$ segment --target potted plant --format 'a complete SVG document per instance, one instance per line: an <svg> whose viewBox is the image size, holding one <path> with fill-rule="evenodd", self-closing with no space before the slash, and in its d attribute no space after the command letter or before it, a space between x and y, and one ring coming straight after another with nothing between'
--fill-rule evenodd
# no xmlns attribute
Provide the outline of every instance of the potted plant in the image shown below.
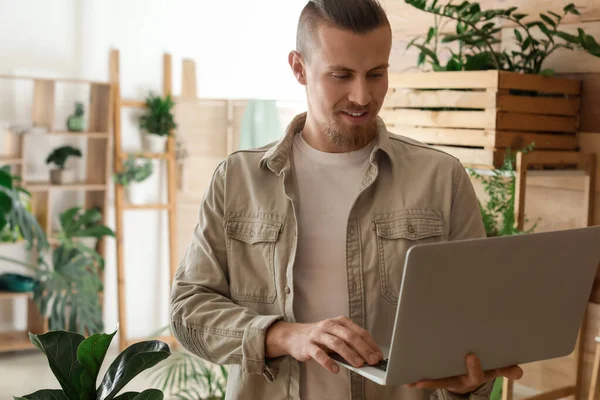
<svg viewBox="0 0 600 400"><path fill-rule="evenodd" d="M68 117L67 122L67 127L69 131L74 132L81 132L85 130L84 108L84 104L80 102L75 102L75 110L74 114Z"/></svg>
<svg viewBox="0 0 600 400"><path fill-rule="evenodd" d="M177 127L172 112L174 104L170 95L163 98L150 93L146 99L146 104L147 108L145 112L140 118L140 127L142 130L143 140L145 151L153 153L161 153L165 151L165 146L167 138L171 135L171 131Z"/></svg>
<svg viewBox="0 0 600 400"><path fill-rule="evenodd" d="M122 171L114 173L113 178L114 182L125 187L127 198L130 204L143 204L146 199L143 191L139 184L147 179L153 173L153 166L151 160L143 158L139 159L131 156L123 162Z"/></svg>
<svg viewBox="0 0 600 400"><path fill-rule="evenodd" d="M465 165L492 168L501 168L507 147L520 148L531 142L536 142L536 151L552 150L577 151L577 135L582 80L554 77L553 70L544 67L549 55L560 49L579 49L600 57L600 48L595 39L580 29L576 36L560 30L560 25L566 15L580 13L573 4L564 7L561 15L552 11L541 15L539 20L518 12L517 8L482 10L478 3L464 1L454 4L442 4L435 0L404 0L407 4L434 16L434 26L423 28L426 33L409 41L408 48L419 49L417 65L434 72L415 72L390 74L390 89L380 114L387 125L406 136L436 147L457 157ZM504 39L500 50L500 31L513 33L514 44ZM509 30L500 24L505 21L517 28Z"/></svg>
<svg viewBox="0 0 600 400"><path fill-rule="evenodd" d="M119 395L120 391L134 378L143 371L153 367L171 355L168 345L160 341L146 341L134 344L130 346L118 355L108 368L98 387L96 387L99 374L108 349L116 331L111 334L95 334L86 338L78 334L59 330L40 335L29 334L31 342L42 352L46 355L50 367L62 389L47 389L19 397L12 397L16 400L38 400L43 399L76 400L160 400L164 398L162 391L155 389L148 389L141 392L127 392Z"/></svg>
<svg viewBox="0 0 600 400"><path fill-rule="evenodd" d="M81 157L82 155L79 149L69 146L63 146L61 147L55 148L47 158L46 161L47 164L55 164L57 168L52 169L50 172L50 180L52 184L67 184L75 182L75 171L72 169L66 169L65 165L69 157Z"/></svg>
<svg viewBox="0 0 600 400"><path fill-rule="evenodd" d="M98 240L106 236L115 237L114 231L101 223L102 219L102 214L98 208L93 208L85 210L80 207L73 207L60 214L59 218L60 228L57 239L61 243L65 244L70 243L72 246L81 245L90 250L95 251Z"/></svg>

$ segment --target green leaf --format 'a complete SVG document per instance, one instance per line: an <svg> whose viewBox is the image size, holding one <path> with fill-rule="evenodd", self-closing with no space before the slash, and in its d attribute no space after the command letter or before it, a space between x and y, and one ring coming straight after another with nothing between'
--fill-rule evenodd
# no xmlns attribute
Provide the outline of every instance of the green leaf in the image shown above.
<svg viewBox="0 0 600 400"><path fill-rule="evenodd" d="M92 382L95 391L95 387L96 381L107 351L113 338L116 333L116 331L111 334L95 334L85 339L79 346L77 350L77 360L83 365L86 374Z"/></svg>
<svg viewBox="0 0 600 400"><path fill-rule="evenodd" d="M68 399L62 390L41 390L34 393L21 397L14 397L15 400L68 400Z"/></svg>
<svg viewBox="0 0 600 400"><path fill-rule="evenodd" d="M513 14L513 16L512 17L518 21L519 21L527 16L527 14L519 13L517 14Z"/></svg>
<svg viewBox="0 0 600 400"><path fill-rule="evenodd" d="M576 15L581 15L574 4L572 3L564 7L564 9L563 9L565 13L566 14L570 13Z"/></svg>
<svg viewBox="0 0 600 400"><path fill-rule="evenodd" d="M553 11L548 11L548 13L555 17L558 20L556 21L560 21L562 18L561 16L556 13L552 12Z"/></svg>
<svg viewBox="0 0 600 400"><path fill-rule="evenodd" d="M523 39L522 35L518 29L514 29L514 33L516 38L519 43L520 43L524 40Z"/></svg>
<svg viewBox="0 0 600 400"><path fill-rule="evenodd" d="M546 15L542 13L540 13L540 17L548 24L554 28L556 27L556 23L549 17Z"/></svg>
<svg viewBox="0 0 600 400"><path fill-rule="evenodd" d="M83 231L74 232L72 236L75 237L86 237L101 238L107 236L115 237L115 233L109 228L100 224L99 226L94 226L88 229L82 230Z"/></svg>
<svg viewBox="0 0 600 400"><path fill-rule="evenodd" d="M60 214L60 222L62 227L64 231L68 232L73 228L74 220L75 217L80 210L80 207L73 207L69 209Z"/></svg>
<svg viewBox="0 0 600 400"><path fill-rule="evenodd" d="M434 51L422 45L414 45L418 48L424 53L432 59L435 63L439 64L439 60L438 60L437 56Z"/></svg>
<svg viewBox="0 0 600 400"><path fill-rule="evenodd" d="M426 57L425 53L421 52L420 51L417 62L417 66L422 66L425 62Z"/></svg>
<svg viewBox="0 0 600 400"><path fill-rule="evenodd" d="M547 69L542 69L544 70L540 71L540 75L550 77L550 76L554 76L555 72L554 69L549 68Z"/></svg>
<svg viewBox="0 0 600 400"><path fill-rule="evenodd" d="M579 38L576 36L563 31L557 31L553 32L554 35L559 37L570 43L575 44L579 44Z"/></svg>
<svg viewBox="0 0 600 400"><path fill-rule="evenodd" d="M469 71L473 71L490 69L492 63L491 58L489 52L481 52L483 53L476 54L472 56L467 56L467 61L465 65L465 70Z"/></svg>
<svg viewBox="0 0 600 400"><path fill-rule="evenodd" d="M161 400L165 399L163 394L160 390L154 389L147 389L136 396L133 400Z"/></svg>
<svg viewBox="0 0 600 400"><path fill-rule="evenodd" d="M84 370L82 365L77 361L77 351L79 344L83 342L84 336L75 333L62 331L53 331L42 335L29 334L31 342L41 351L46 355L51 369L63 390L67 399L72 400L79 400L80 396L89 392L91 388L87 387L82 387L81 380L81 376Z"/></svg>
<svg viewBox="0 0 600 400"><path fill-rule="evenodd" d="M428 31L427 37L425 43L426 44L428 44L434 37L436 33L436 28L434 27L430 27Z"/></svg>
<svg viewBox="0 0 600 400"><path fill-rule="evenodd" d="M119 355L110 366L105 375L99 388L97 396L98 400L110 400L114 398L122 388L136 376L143 371L154 366L171 355L170 350L167 344L159 341L145 341L130 346Z"/></svg>

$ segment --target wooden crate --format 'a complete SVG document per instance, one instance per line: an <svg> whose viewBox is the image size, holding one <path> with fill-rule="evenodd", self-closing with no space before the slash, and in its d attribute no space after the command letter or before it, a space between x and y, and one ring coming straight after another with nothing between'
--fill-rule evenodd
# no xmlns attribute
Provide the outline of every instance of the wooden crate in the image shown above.
<svg viewBox="0 0 600 400"><path fill-rule="evenodd" d="M533 142L537 151L576 151L581 87L580 80L529 75L501 71L414 73L390 74L389 91L380 114L391 131L437 147L459 158L464 165L488 168L501 166L507 148L520 149Z"/></svg>

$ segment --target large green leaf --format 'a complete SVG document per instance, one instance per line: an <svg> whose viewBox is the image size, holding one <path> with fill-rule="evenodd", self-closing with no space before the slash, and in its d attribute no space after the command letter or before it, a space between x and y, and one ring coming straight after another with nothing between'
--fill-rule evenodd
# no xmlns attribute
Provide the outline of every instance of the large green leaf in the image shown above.
<svg viewBox="0 0 600 400"><path fill-rule="evenodd" d="M41 390L34 393L21 397L14 397L14 400L68 400L68 399L62 390Z"/></svg>
<svg viewBox="0 0 600 400"><path fill-rule="evenodd" d="M107 351L113 338L116 333L116 331L111 334L94 334L83 341L79 346L77 350L77 359L83 366L85 370L86 379L92 382L94 389L94 398L96 394L95 389L96 381Z"/></svg>
<svg viewBox="0 0 600 400"><path fill-rule="evenodd" d="M114 400L163 400L164 396L161 390L153 389L148 389L140 393L138 392L127 392L114 398Z"/></svg>
<svg viewBox="0 0 600 400"><path fill-rule="evenodd" d="M97 225L84 230L78 231L73 232L73 237L88 237L101 238L104 236L108 236L115 237L115 233L109 228L105 226L101 225Z"/></svg>
<svg viewBox="0 0 600 400"><path fill-rule="evenodd" d="M99 388L97 398L99 400L110 400L114 398L122 388L136 376L143 371L154 366L171 355L170 350L166 343L158 341L145 341L130 346L121 353L109 367Z"/></svg>
<svg viewBox="0 0 600 400"><path fill-rule="evenodd" d="M42 335L29 334L32 343L41 351L45 354L48 360L50 367L63 390L68 400L79 400L83 394L89 392L89 388L82 387L81 380L81 376L84 370L82 365L77 360L77 351L79 344L84 341L84 336L75 333L63 331L52 331Z"/></svg>

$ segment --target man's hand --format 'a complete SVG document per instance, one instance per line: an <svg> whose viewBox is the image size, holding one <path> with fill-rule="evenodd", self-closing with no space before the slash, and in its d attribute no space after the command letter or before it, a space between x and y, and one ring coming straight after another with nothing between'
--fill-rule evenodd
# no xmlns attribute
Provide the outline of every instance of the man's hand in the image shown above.
<svg viewBox="0 0 600 400"><path fill-rule="evenodd" d="M480 360L477 356L471 354L466 357L466 364L469 374L445 379L433 380L426 380L411 384L404 385L408 387L414 387L424 389L446 389L453 393L462 394L469 393L475 390L487 381L500 377L505 377L512 380L519 380L523 375L523 370L517 366L502 368L489 371L483 371Z"/></svg>
<svg viewBox="0 0 600 400"><path fill-rule="evenodd" d="M322 366L333 373L339 373L339 367L326 353L333 352L337 353L354 366L359 367L365 364L375 365L383 358L383 354L369 333L346 317L339 317L310 324L299 324L283 322L278 322L272 325L267 332L266 339L266 357L271 358L285 355L289 355L299 361L305 362L313 358Z"/></svg>

